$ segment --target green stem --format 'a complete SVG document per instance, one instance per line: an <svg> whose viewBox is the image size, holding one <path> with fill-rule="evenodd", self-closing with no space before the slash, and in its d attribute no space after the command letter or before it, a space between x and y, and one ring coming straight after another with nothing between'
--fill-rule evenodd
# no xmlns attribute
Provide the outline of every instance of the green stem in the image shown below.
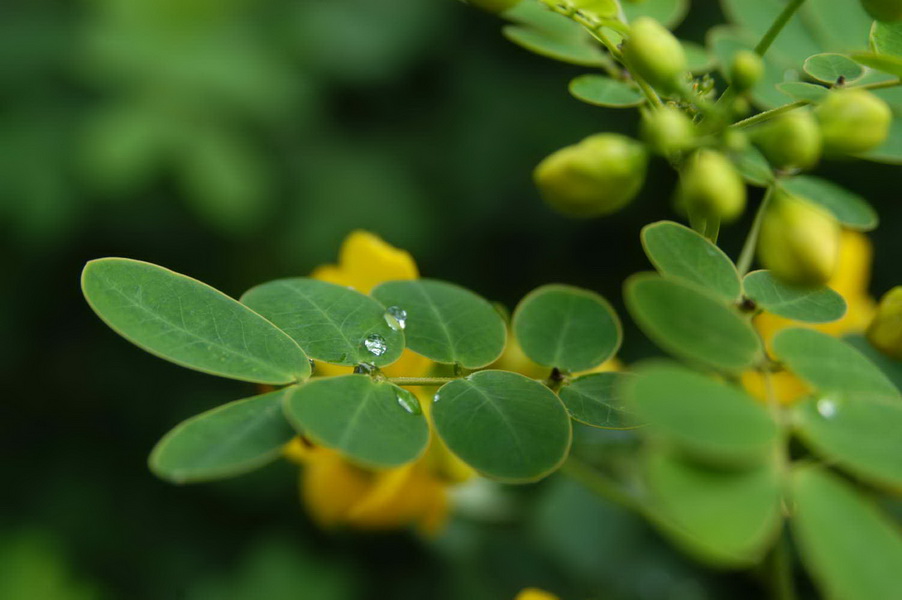
<svg viewBox="0 0 902 600"><path fill-rule="evenodd" d="M759 207L754 220L748 234L737 262L737 269L741 277L748 273L750 269L757 245L760 229L764 214L774 192L775 185L769 186Z"/></svg>
<svg viewBox="0 0 902 600"><path fill-rule="evenodd" d="M753 116L737 122L729 126L735 128L743 128L751 126L761 122L766 121L784 113L809 104L810 102L806 100L799 100L785 105L759 113Z"/></svg>
<svg viewBox="0 0 902 600"><path fill-rule="evenodd" d="M460 378L456 377L393 377L386 380L392 383L401 386L440 386Z"/></svg>
<svg viewBox="0 0 902 600"><path fill-rule="evenodd" d="M797 598L793 577L793 569L791 553L788 543L785 537L781 537L777 542L772 552L770 565L772 580L772 587L773 595L776 600L796 600Z"/></svg>
<svg viewBox="0 0 902 600"><path fill-rule="evenodd" d="M778 16L756 46L754 50L758 55L763 57L779 34L801 6L804 4L805 0L792 0Z"/></svg>
<svg viewBox="0 0 902 600"><path fill-rule="evenodd" d="M600 472L576 457L571 455L561 468L561 472L573 479L594 493L640 515L645 515L645 510L642 504L635 498L626 492L618 485Z"/></svg>

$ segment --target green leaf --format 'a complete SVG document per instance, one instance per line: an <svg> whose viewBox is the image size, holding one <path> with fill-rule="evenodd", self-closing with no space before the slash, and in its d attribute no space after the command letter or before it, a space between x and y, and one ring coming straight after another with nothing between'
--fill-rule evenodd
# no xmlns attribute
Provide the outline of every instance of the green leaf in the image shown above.
<svg viewBox="0 0 902 600"><path fill-rule="evenodd" d="M404 338L400 328L391 326L385 316L386 309L375 300L347 287L328 282L305 278L289 278L264 283L249 290L240 298L243 303L268 319L292 337L311 358L335 364L349 366L364 363L370 363L381 367L392 363L398 359L404 347Z"/></svg>
<svg viewBox="0 0 902 600"><path fill-rule="evenodd" d="M647 16L653 18L669 29L673 29L684 19L689 7L689 0L641 0L639 1L624 1L620 3L628 22L632 21L641 16Z"/></svg>
<svg viewBox="0 0 902 600"><path fill-rule="evenodd" d="M728 302L737 301L741 293L741 286L738 272L730 259L720 248L698 233L682 225L669 221L661 221L646 226L642 229L641 236L642 245L648 257L657 270L663 275L684 280L702 287Z"/></svg>
<svg viewBox="0 0 902 600"><path fill-rule="evenodd" d="M292 388L285 389L233 402L210 410L182 422L162 438L152 452L149 461L150 469L161 478L177 483L205 481L229 477L252 471L276 459L284 447L296 434L287 422L282 410L282 399Z"/></svg>
<svg viewBox="0 0 902 600"><path fill-rule="evenodd" d="M803 64L803 68L808 75L819 81L830 84L836 83L842 78L846 84L859 80L864 74L864 69L857 63L845 55L834 53L822 53L808 57Z"/></svg>
<svg viewBox="0 0 902 600"><path fill-rule="evenodd" d="M807 0L800 9L798 20L803 23L814 38L821 42L821 50L846 53L864 48L867 43L868 33L873 21L862 7L860 2L837 2L833 0Z"/></svg>
<svg viewBox="0 0 902 600"><path fill-rule="evenodd" d="M860 352L880 369L898 389L902 390L902 362L893 359L884 354L872 346L864 336L859 334L846 335L843 339Z"/></svg>
<svg viewBox="0 0 902 600"><path fill-rule="evenodd" d="M571 444L572 432L569 415L558 397L544 385L516 373L492 370L479 372L451 382L442 387L436 395L432 415L437 432L451 450L465 462L487 476L510 482L525 482L540 479L558 468L566 458Z"/></svg>
<svg viewBox="0 0 902 600"><path fill-rule="evenodd" d="M761 343L750 323L717 298L706 294L690 284L645 273L631 276L625 284L625 298L628 309L640 328L656 343L670 353L720 369L731 371L740 371L748 368L762 357Z"/></svg>
<svg viewBox="0 0 902 600"><path fill-rule="evenodd" d="M531 292L520 302L513 316L513 331L524 353L533 361L543 366L554 367L573 372L587 370L599 365L613 356L619 347L622 339L621 325L613 309L605 299L594 292L566 285L545 285Z"/></svg>
<svg viewBox="0 0 902 600"><path fill-rule="evenodd" d="M898 22L887 22L875 21L870 32L870 44L871 48L875 53L902 57L902 23Z"/></svg>
<svg viewBox="0 0 902 600"><path fill-rule="evenodd" d="M638 420L624 407L620 390L623 381L632 375L623 373L606 372L589 374L575 379L563 386L559 392L559 396L573 419L590 426L605 429L631 429L639 426Z"/></svg>
<svg viewBox="0 0 902 600"><path fill-rule="evenodd" d="M899 578L902 571L902 541L897 524L878 509L873 502L859 494L851 485L820 467L807 466L795 469L791 484L795 510L792 523L802 560L813 576L824 597L875 600L896 600L899 596Z"/></svg>
<svg viewBox="0 0 902 600"><path fill-rule="evenodd" d="M760 187L768 187L775 179L773 171L767 160L761 152L754 146L750 144L740 152L735 152L731 153L731 159L745 181L750 184Z"/></svg>
<svg viewBox="0 0 902 600"><path fill-rule="evenodd" d="M644 98L638 90L626 83L603 75L590 74L580 76L572 80L569 85L569 91L576 98L589 104L606 107L621 108L637 106L643 102Z"/></svg>
<svg viewBox="0 0 902 600"><path fill-rule="evenodd" d="M814 288L801 288L788 285L775 277L768 271L762 270L750 273L745 277L743 283L746 295L759 306L768 312L789 319L813 323L824 323L834 321L843 317L846 311L846 303L842 296L833 290L825 286Z"/></svg>
<svg viewBox="0 0 902 600"><path fill-rule="evenodd" d="M286 395L284 405L286 415L293 426L305 436L324 446L337 450L352 460L371 467L392 467L413 461L423 453L429 440L429 428L416 399L410 392L387 382L377 382L366 375L345 375L311 380Z"/></svg>
<svg viewBox="0 0 902 600"><path fill-rule="evenodd" d="M854 60L861 64L879 71L898 77L902 77L902 57L885 54L878 54L866 52L861 52L850 55Z"/></svg>
<svg viewBox="0 0 902 600"><path fill-rule="evenodd" d="M603 66L606 62L603 53L594 41L589 37L572 39L567 37L558 37L549 32L518 25L508 25L503 28L502 33L510 41L536 54L559 61L584 66Z"/></svg>
<svg viewBox="0 0 902 600"><path fill-rule="evenodd" d="M108 326L131 342L152 354L186 367L211 374L252 382L280 385L305 379L310 373L310 365L303 352L291 338L258 314L206 284L150 263L121 258L106 258L89 262L82 273L82 288L89 305Z"/></svg>
<svg viewBox="0 0 902 600"><path fill-rule="evenodd" d="M839 394L849 398L880 399L897 400L900 396L899 392L887 377L863 355L847 343L824 333L808 329L793 328L780 331L773 339L772 345L775 356L792 371L815 388L823 392Z"/></svg>
<svg viewBox="0 0 902 600"><path fill-rule="evenodd" d="M687 70L696 75L706 73L714 69L716 65L714 58L710 55L705 47L696 43L683 40L679 40L686 58L687 66Z"/></svg>
<svg viewBox="0 0 902 600"><path fill-rule="evenodd" d="M721 0L721 5L729 21L741 26L744 33L753 40L760 40L786 6L784 0ZM789 20L775 39L767 55L777 57L788 66L799 66L805 58L822 51L817 39L808 29L804 21L797 17Z"/></svg>
<svg viewBox="0 0 902 600"><path fill-rule="evenodd" d="M818 398L812 398L795 408L795 418L798 431L809 446L831 462L871 482L889 487L897 491L902 491L902 402L868 401L860 398L847 399L840 395L829 395Z"/></svg>
<svg viewBox="0 0 902 600"><path fill-rule="evenodd" d="M413 281L399 281L383 283L372 290L372 295L386 306L397 306L407 312L405 334L408 347L413 351L440 363L457 363L466 368L473 369L488 365L498 358L504 349L507 333L504 321L490 303L466 289L443 281L421 279Z"/></svg>
<svg viewBox="0 0 902 600"><path fill-rule="evenodd" d="M645 425L639 432L650 438L667 441L694 458L718 465L747 465L760 462L771 456L777 439L778 430L766 408L739 388L677 365L662 364L643 368L625 384L627 405Z"/></svg>
<svg viewBox="0 0 902 600"><path fill-rule="evenodd" d="M802 100L814 103L818 103L824 100L829 94L829 89L821 85L814 84L803 82L785 82L777 85L776 88L794 100Z"/></svg>
<svg viewBox="0 0 902 600"><path fill-rule="evenodd" d="M729 77L729 69L736 53L741 50L752 50L758 37L732 27L717 26L709 30L706 37L709 50L716 60L722 74ZM785 97L776 89L776 85L785 81L787 71L787 67L776 60L773 53L769 52L763 58L765 70L761 79L752 89L750 93L753 100L757 105L770 108L785 104Z"/></svg>
<svg viewBox="0 0 902 600"><path fill-rule="evenodd" d="M597 19L614 18L618 15L618 4L616 0L570 0L572 6L581 12Z"/></svg>
<svg viewBox="0 0 902 600"><path fill-rule="evenodd" d="M868 231L877 227L879 220L877 213L864 198L830 181L813 176L801 175L780 181L782 187L791 193L805 198L821 206L832 213L845 227L861 231Z"/></svg>
<svg viewBox="0 0 902 600"><path fill-rule="evenodd" d="M737 568L750 566L760 561L778 534L781 524L779 475L771 462L750 470L732 471L717 470L694 464L662 451L649 453L644 463L645 478L652 496L652 518L673 540L687 551L702 560L718 566Z"/></svg>

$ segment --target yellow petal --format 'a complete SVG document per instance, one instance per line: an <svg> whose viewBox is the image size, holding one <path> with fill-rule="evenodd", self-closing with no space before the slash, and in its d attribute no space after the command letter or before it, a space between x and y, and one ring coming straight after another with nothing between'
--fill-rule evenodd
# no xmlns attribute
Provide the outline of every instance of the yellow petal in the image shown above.
<svg viewBox="0 0 902 600"><path fill-rule="evenodd" d="M346 523L348 514L369 492L373 484L373 478L371 474L351 464L334 451L326 448L315 447L307 455L300 479L301 495L304 504L312 519L322 527L333 527Z"/></svg>
<svg viewBox="0 0 902 600"><path fill-rule="evenodd" d="M771 374L771 381L777 401L783 405L791 405L806 396L811 390L805 383L789 372L782 371ZM748 371L742 374L741 382L746 391L765 404L768 399L766 386L763 375L757 371Z"/></svg>
<svg viewBox="0 0 902 600"><path fill-rule="evenodd" d="M423 464L413 463L404 466L376 473L372 485L367 492L352 508L348 514L348 523L355 527L369 529L391 529L420 522L428 518L435 527L437 522L444 522L446 501L444 484L431 475Z"/></svg>
<svg viewBox="0 0 902 600"><path fill-rule="evenodd" d="M419 377L428 375L433 363L430 359L415 353L408 349L405 349L398 360L394 363L382 369L383 373L389 377Z"/></svg>
<svg viewBox="0 0 902 600"><path fill-rule="evenodd" d="M537 588L525 588L516 596L515 600L559 600L558 596Z"/></svg>
<svg viewBox="0 0 902 600"><path fill-rule="evenodd" d="M311 445L305 442L298 436L293 439L283 447L283 456L289 460L298 464L303 464L309 457L313 448Z"/></svg>
<svg viewBox="0 0 902 600"><path fill-rule="evenodd" d="M346 285L350 285L359 291L367 294L378 284L386 281L415 279L419 276L416 264L409 252L391 246L374 234L361 230L357 230L348 235L343 244L340 253L340 267Z"/></svg>

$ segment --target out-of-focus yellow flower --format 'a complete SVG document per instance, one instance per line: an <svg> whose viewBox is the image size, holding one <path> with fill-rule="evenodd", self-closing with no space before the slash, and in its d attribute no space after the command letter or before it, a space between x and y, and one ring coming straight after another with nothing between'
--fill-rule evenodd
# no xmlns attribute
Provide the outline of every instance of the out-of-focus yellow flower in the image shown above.
<svg viewBox="0 0 902 600"><path fill-rule="evenodd" d="M537 588L525 588L516 596L515 600L559 600L558 596Z"/></svg>
<svg viewBox="0 0 902 600"><path fill-rule="evenodd" d="M836 336L863 332L873 317L875 310L875 302L868 293L868 288L873 252L871 244L867 237L858 232L844 231L842 235L837 269L827 285L842 295L847 304L847 312L843 318L830 323L812 324L795 321L767 313L761 313L753 322L768 346L776 333L788 327L809 327ZM801 380L787 372L778 372L771 375L776 397L782 404L792 404L811 391ZM742 383L749 392L759 399L766 399L767 391L761 374L756 371L750 371L743 374Z"/></svg>
<svg viewBox="0 0 902 600"><path fill-rule="evenodd" d="M473 476L473 471L449 451L442 441L433 435L425 455L415 462L395 468L377 470L358 467L333 450L312 445L297 437L284 448L285 456L303 466L300 482L301 497L312 518L324 528L345 526L370 530L386 530L415 525L427 533L437 533L446 521L448 513L448 487ZM391 246L373 234L356 230L348 236L342 245L338 264L318 267L311 277L354 288L365 294L384 281L418 278L418 268L409 253ZM426 376L433 364L428 359L405 349L400 359L383 371L388 376ZM353 369L318 362L315 374L329 376L349 373ZM417 396L428 420L432 399L429 390L410 388Z"/></svg>

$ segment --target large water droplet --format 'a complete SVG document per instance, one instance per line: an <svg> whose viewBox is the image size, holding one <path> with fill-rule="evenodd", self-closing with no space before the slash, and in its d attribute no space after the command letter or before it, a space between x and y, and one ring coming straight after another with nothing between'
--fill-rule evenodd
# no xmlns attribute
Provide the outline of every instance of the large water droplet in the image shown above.
<svg viewBox="0 0 902 600"><path fill-rule="evenodd" d="M391 329L397 331L402 330L406 327L407 312L398 306L390 306L384 314L384 319Z"/></svg>
<svg viewBox="0 0 902 600"><path fill-rule="evenodd" d="M363 342L365 348L372 354L376 356L382 356L387 350L387 344L385 339L379 334L374 333L368 335Z"/></svg>
<svg viewBox="0 0 902 600"><path fill-rule="evenodd" d="M376 370L375 364L368 363L360 363L355 366L353 372L356 374L362 374L369 375L373 374Z"/></svg>
<svg viewBox="0 0 902 600"><path fill-rule="evenodd" d="M396 398L399 405L406 411L411 414L417 415L423 413L419 402L416 396L412 393L399 387L396 393Z"/></svg>
<svg viewBox="0 0 902 600"><path fill-rule="evenodd" d="M818 400L816 406L817 411L824 419L831 419L838 413L838 405L833 399L827 398L823 398Z"/></svg>

